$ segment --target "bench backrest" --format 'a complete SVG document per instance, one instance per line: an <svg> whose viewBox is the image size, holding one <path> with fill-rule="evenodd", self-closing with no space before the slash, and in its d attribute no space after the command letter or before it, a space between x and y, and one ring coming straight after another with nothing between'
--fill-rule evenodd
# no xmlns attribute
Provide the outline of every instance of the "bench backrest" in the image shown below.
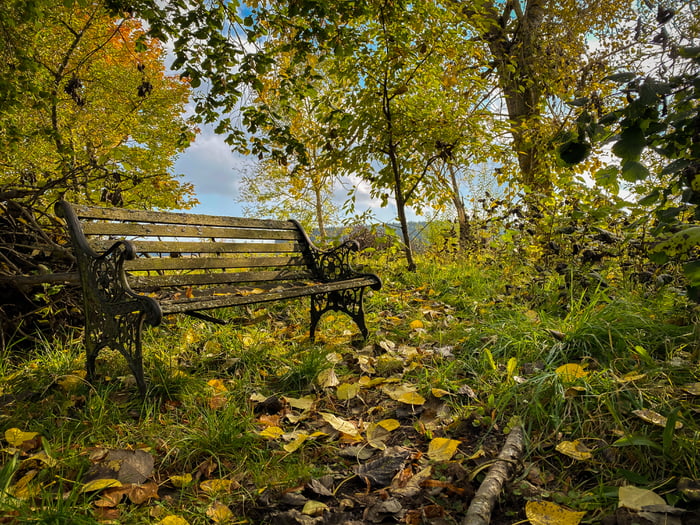
<svg viewBox="0 0 700 525"><path fill-rule="evenodd" d="M259 283L313 279L315 275L308 236L296 221L268 220L167 212L147 211L96 207L64 203L64 215L71 208L90 247L96 252L101 253L108 249L118 240L129 240L135 248L136 258L125 263L125 269L130 273L129 284L133 289L141 291L154 291L162 288L236 284L253 286Z"/></svg>

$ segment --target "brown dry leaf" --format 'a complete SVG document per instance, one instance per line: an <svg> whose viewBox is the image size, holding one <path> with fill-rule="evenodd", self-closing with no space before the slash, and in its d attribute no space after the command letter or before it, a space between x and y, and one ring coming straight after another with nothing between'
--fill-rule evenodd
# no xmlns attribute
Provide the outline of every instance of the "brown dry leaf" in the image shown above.
<svg viewBox="0 0 700 525"><path fill-rule="evenodd" d="M340 382L333 368L329 368L324 370L319 373L316 380L318 384L321 388L327 388L339 386Z"/></svg>
<svg viewBox="0 0 700 525"><path fill-rule="evenodd" d="M538 501L528 501L525 508L526 516L532 525L578 525L586 512L577 512L566 509L552 502Z"/></svg>
<svg viewBox="0 0 700 525"><path fill-rule="evenodd" d="M131 503L138 505L142 504L152 499L158 499L158 485L152 481L148 481L143 484L134 484L129 487L126 494Z"/></svg>
<svg viewBox="0 0 700 525"><path fill-rule="evenodd" d="M667 424L667 418L656 412L648 409L638 409L631 412L636 415L641 419L649 423L665 428ZM683 428L683 423L679 421L675 421L674 428L677 430Z"/></svg>
<svg viewBox="0 0 700 525"><path fill-rule="evenodd" d="M210 519L216 523L225 523L229 521L235 516L228 506L216 501L206 510L206 514Z"/></svg>
<svg viewBox="0 0 700 525"><path fill-rule="evenodd" d="M578 440L572 441L563 441L556 445L556 449L557 451L574 459L579 460L586 460L591 458L592 456L591 450Z"/></svg>
<svg viewBox="0 0 700 525"><path fill-rule="evenodd" d="M224 395L214 395L208 399L208 404L210 409L217 410L223 408L227 403L227 397Z"/></svg>

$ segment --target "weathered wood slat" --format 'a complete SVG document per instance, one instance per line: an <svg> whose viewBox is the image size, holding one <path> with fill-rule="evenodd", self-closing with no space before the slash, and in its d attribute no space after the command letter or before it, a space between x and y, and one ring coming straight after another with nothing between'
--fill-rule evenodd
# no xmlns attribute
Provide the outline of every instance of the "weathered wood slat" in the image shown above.
<svg viewBox="0 0 700 525"><path fill-rule="evenodd" d="M159 301L164 314L183 313L190 311L205 310L265 302L275 301L311 295L356 288L366 286L376 286L376 279L369 277L361 277L344 281L297 286L289 288L279 287L263 293L247 293L243 289L241 295L232 294L213 296L207 298L199 297L189 298L185 297L176 299Z"/></svg>
<svg viewBox="0 0 700 525"><path fill-rule="evenodd" d="M184 254L207 253L298 253L302 250L298 244L286 242L274 243L255 243L213 242L209 241L201 242L155 241L132 241L137 253L173 253ZM100 240L90 240L90 244L97 252L102 252L108 249L114 244L115 240Z"/></svg>
<svg viewBox="0 0 700 525"><path fill-rule="evenodd" d="M298 230L294 222L268 219L255 219L197 214L168 212L164 212L95 207L72 204L72 208L80 219L95 219L158 223L165 224L183 224L209 226L264 228Z"/></svg>
<svg viewBox="0 0 700 525"><path fill-rule="evenodd" d="M276 256L268 257L232 257L218 256L216 257L141 257L137 259L125 262L125 270L130 271L142 271L195 270L241 268L254 268L271 267L280 268L284 267L305 266L305 260L301 257Z"/></svg>
<svg viewBox="0 0 700 525"><path fill-rule="evenodd" d="M300 240L299 232L292 230L249 228L216 227L193 225L149 224L125 223L118 222L110 223L100 223L94 222L83 224L83 232L87 235L105 235L130 238L131 237L153 237L200 238L209 240L216 239L248 239L271 240Z"/></svg>
<svg viewBox="0 0 700 525"><path fill-rule="evenodd" d="M308 272L286 270L282 271L244 272L193 273L160 275L152 276L130 276L128 280L131 287L137 291L141 289L153 289L166 287L198 286L229 283L257 283L267 281L277 281L311 279L312 275Z"/></svg>

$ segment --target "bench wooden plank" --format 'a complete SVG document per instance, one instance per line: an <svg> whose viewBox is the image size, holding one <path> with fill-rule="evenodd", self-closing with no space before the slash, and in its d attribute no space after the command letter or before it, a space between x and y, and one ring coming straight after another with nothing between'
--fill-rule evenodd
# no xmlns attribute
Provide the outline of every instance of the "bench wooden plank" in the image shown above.
<svg viewBox="0 0 700 525"><path fill-rule="evenodd" d="M169 224L176 224L210 226L217 226L283 229L297 231L297 226L291 221L284 221L269 219L257 219L184 213L151 211L96 207L71 204L72 209L79 219L96 219Z"/></svg>
<svg viewBox="0 0 700 525"><path fill-rule="evenodd" d="M150 276L129 276L128 281L133 290L148 289L154 289L167 287L197 286L228 283L257 283L267 281L300 280L314 278L309 271L282 271L242 272L233 273L229 272L211 273L191 273Z"/></svg>
<svg viewBox="0 0 700 525"><path fill-rule="evenodd" d="M96 235L123 237L152 237L201 238L209 240L216 239L247 239L270 240L290 240L297 241L301 239L297 231L289 230L250 228L233 228L184 225L141 224L129 223L99 223L95 222L83 224L83 231L85 235Z"/></svg>
<svg viewBox="0 0 700 525"><path fill-rule="evenodd" d="M156 253L173 254L171 253L185 254L208 253L235 253L239 254L250 253L299 253L301 249L300 245L296 243L280 242L276 243L232 242L214 242L210 241L196 242L161 241L137 241L131 241L138 253L151 254ZM108 250L114 244L115 240L100 239L88 241L92 248L99 252Z"/></svg>
<svg viewBox="0 0 700 525"><path fill-rule="evenodd" d="M130 271L140 271L194 270L247 268L270 267L284 267L305 266L305 260L301 257L278 256L266 257L231 257L222 255L215 257L143 257L125 262L125 270Z"/></svg>
<svg viewBox="0 0 700 525"><path fill-rule="evenodd" d="M205 310L290 299L312 295L376 285L376 280L369 278L357 278L344 281L329 283L319 283L308 285L300 285L288 288L278 286L263 293L243 293L246 291L233 291L229 294L222 293L207 298L197 297L189 298L182 296L176 299L163 300L159 301L164 313L185 313L191 310Z"/></svg>

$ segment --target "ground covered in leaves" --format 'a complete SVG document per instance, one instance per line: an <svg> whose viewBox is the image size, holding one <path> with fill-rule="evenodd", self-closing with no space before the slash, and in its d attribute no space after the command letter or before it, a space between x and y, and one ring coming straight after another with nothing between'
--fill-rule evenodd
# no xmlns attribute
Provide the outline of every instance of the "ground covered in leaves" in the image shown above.
<svg viewBox="0 0 700 525"><path fill-rule="evenodd" d="M491 524L520 523L699 524L698 414L699 370L693 351L692 309L669 291L596 292L562 295L561 286L516 289L502 285L503 267L490 278L484 270L459 264L412 275L385 276L385 288L368 298L368 324L374 328L369 342L355 339L356 328L342 315L326 315L317 343L309 342L305 305L292 303L241 313L257 323L223 327L179 319L148 333L146 362L152 391L142 404L119 355L104 351L99 364L102 378L92 386L83 381L81 341L45 342L25 356L9 348L3 359L1 389L0 523L160 523L164 525L222 523L328 524L341 523L460 523L512 427L523 426L526 450L492 511Z"/></svg>

